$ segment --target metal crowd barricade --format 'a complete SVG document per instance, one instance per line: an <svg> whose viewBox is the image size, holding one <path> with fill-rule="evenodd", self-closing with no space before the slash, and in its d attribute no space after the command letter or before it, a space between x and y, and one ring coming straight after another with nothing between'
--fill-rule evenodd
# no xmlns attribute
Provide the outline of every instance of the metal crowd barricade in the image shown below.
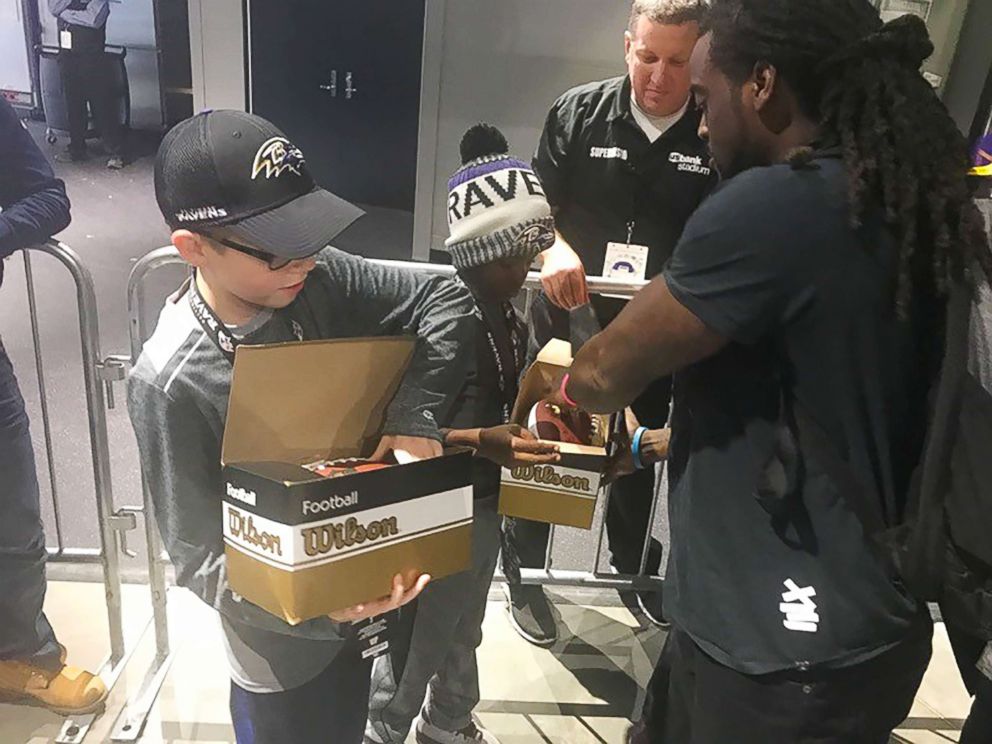
<svg viewBox="0 0 992 744"><path fill-rule="evenodd" d="M597 531L595 559L591 570L566 570L553 568L552 561L556 532L554 524L550 529L544 568L520 569L523 583L594 588L652 590L660 589L662 581L658 576L645 575L657 509L658 499L652 499L649 520L642 549L640 568L637 574L620 574L599 572L606 525L606 515L612 488L605 487L603 497L603 515ZM144 280L152 272L164 266L184 263L175 248L168 246L148 253L133 268L128 287L128 309L131 333L132 359L136 360L142 344L151 330L144 315ZM642 281L628 281L599 277L587 277L589 293L631 298L648 282ZM455 270L451 266L402 261L374 260L378 264L443 276L454 276ZM525 283L525 309L529 312L534 294L541 288L539 274L531 272ZM505 579L498 574L497 580Z"/></svg>
<svg viewBox="0 0 992 744"><path fill-rule="evenodd" d="M111 479L111 465L103 384L110 394L110 381L123 379L124 369L117 357L101 358L98 314L94 284L90 273L73 250L63 243L53 240L22 251L24 263L32 338L40 398L42 426L47 458L55 525L56 548L49 548L49 561L68 563L97 563L101 566L107 607L110 653L97 670L109 689L114 689L142 637L129 648L124 640L121 590L121 554L125 531L134 527L136 514L144 510L131 508L115 509ZM71 274L76 290L84 386L99 530L100 547L96 549L66 547L63 529L62 507L56 474L55 457L32 258L33 253L47 254L58 260ZM84 739L97 715L68 716L56 740L57 744L77 744ZM156 631L165 630L165 608L164 601L152 607ZM150 677L168 656L167 635L164 644L160 641L156 664L149 672ZM132 711L141 700L128 701L125 711Z"/></svg>

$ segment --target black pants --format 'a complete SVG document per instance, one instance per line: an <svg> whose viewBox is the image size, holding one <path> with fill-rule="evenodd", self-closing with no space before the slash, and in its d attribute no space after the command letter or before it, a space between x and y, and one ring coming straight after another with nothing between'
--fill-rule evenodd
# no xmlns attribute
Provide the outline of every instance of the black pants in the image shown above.
<svg viewBox="0 0 992 744"><path fill-rule="evenodd" d="M303 686L282 692L268 693L251 693L231 682L230 708L238 744L362 744L366 724L372 662L361 658L357 643L349 643L320 675Z"/></svg>
<svg viewBox="0 0 992 744"><path fill-rule="evenodd" d="M612 565L621 573L638 573L655 490L654 470L649 469L632 474L617 481L613 486L606 516L606 524ZM532 357L553 338L571 341L574 354L593 335L614 319L626 301L594 296L591 310L587 307L568 313L553 306L542 293L534 302L530 316ZM519 567L539 568L544 566L549 532L549 524L509 518L504 524L503 545L503 571L511 583L519 580ZM652 428L662 428L667 424L671 394L671 378L664 378L653 382L631 406L642 424ZM663 550L660 543L652 538L646 570L648 574L657 574L660 568Z"/></svg>
<svg viewBox="0 0 992 744"><path fill-rule="evenodd" d="M59 66L65 95L70 134L70 151L75 154L85 153L89 118L87 105L92 112L98 132L109 155L123 157L123 126L119 100L114 88L113 65L118 63L114 58L101 52L74 52L62 49L59 54Z"/></svg>
<svg viewBox="0 0 992 744"><path fill-rule="evenodd" d="M684 631L672 629L649 685L642 721L635 726L629 737L631 744L868 744L887 744L891 733L909 713L931 655L932 625L922 622L903 643L866 662L845 669L786 672L757 676L746 675L719 664L704 653Z"/></svg>
<svg viewBox="0 0 992 744"><path fill-rule="evenodd" d="M986 640L977 638L958 628L952 622L947 622L946 627L953 651L966 689L974 698L971 710L962 730L959 744L987 744L992 741L992 680L982 674L976 666L986 646Z"/></svg>

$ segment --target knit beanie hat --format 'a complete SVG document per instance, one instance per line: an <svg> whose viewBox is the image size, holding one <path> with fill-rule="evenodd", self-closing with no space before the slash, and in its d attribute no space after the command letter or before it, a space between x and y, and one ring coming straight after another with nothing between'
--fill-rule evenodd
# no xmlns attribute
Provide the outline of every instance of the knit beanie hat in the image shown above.
<svg viewBox="0 0 992 744"><path fill-rule="evenodd" d="M545 193L537 176L528 164L510 157L508 143L499 130L487 124L479 124L469 129L462 139L460 148L463 165L449 180L448 218L450 235L445 245L457 270L491 263L502 258L523 257L532 260L555 242L554 221Z"/></svg>

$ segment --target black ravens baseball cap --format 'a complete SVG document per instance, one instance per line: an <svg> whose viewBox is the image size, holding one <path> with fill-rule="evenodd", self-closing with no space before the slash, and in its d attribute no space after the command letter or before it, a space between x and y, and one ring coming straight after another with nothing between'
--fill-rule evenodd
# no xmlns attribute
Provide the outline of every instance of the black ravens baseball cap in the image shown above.
<svg viewBox="0 0 992 744"><path fill-rule="evenodd" d="M317 186L309 172L302 152L275 126L259 116L232 110L205 111L176 125L162 140L155 165L155 186L157 202L171 229L186 229L233 240L280 257L294 259L309 256L322 249L365 212L349 202Z"/></svg>

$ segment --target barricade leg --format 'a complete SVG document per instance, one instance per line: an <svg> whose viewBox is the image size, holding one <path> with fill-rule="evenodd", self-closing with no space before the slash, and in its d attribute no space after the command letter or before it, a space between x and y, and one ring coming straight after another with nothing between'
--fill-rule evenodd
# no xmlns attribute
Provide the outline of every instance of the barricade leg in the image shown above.
<svg viewBox="0 0 992 744"><path fill-rule="evenodd" d="M124 643L121 595L120 556L112 519L114 513L105 404L98 374L101 359L97 307L92 277L71 248L57 241L51 241L24 251L32 334L35 345L35 358L41 389L42 413L59 545L54 558L61 560L95 560L101 563L108 617L110 655L98 671L109 688L113 688L128 660L128 653ZM100 540L99 551L69 551L64 544L59 496L54 467L54 456L39 332L33 269L30 254L33 250L51 255L65 266L72 276L76 290L84 384ZM57 742L77 742L83 738L95 717L85 716L66 720Z"/></svg>
<svg viewBox="0 0 992 744"><path fill-rule="evenodd" d="M142 474L142 506L125 509L129 513L143 515L146 542L148 576L152 607L152 618L156 648L155 658L138 691L128 702L115 723L111 735L111 742L135 742L140 738L146 721L171 667L174 656L170 643L167 610L167 587L165 569L167 559L154 516L154 509L145 480ZM127 292L127 306L129 326L130 360L132 364L137 362L143 344L149 334L143 311L144 295L144 282L147 275L159 267L172 264L181 264L182 260L172 247L154 251L142 258L134 267L129 278Z"/></svg>

